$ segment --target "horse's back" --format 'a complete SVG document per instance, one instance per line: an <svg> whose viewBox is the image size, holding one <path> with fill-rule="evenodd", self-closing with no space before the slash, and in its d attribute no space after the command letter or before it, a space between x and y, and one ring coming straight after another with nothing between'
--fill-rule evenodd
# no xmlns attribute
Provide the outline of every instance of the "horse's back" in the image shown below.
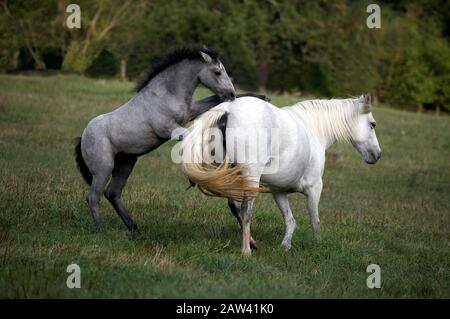
<svg viewBox="0 0 450 319"><path fill-rule="evenodd" d="M82 139L89 139L91 144L105 143L109 144L114 153L121 153L130 154L138 156L145 154L153 150L162 144L165 140L158 136L153 128L152 123L159 120L157 112L153 112L149 120L148 112L140 99L136 96L127 102L110 112L98 116L92 119L85 128Z"/></svg>
<svg viewBox="0 0 450 319"><path fill-rule="evenodd" d="M243 133L237 133L238 139L242 140L255 132L258 137L258 147L261 147L261 139L266 139L265 143L269 146L266 157L260 158L264 152L258 154L258 162L260 166L264 166L261 178L268 186L275 190L296 191L301 179L307 168L311 157L311 146L308 132L304 124L299 119L283 109L281 109L265 101L251 97L246 97L238 99L227 106L228 115L227 124L227 129L234 128L242 129ZM249 161L245 164L252 166L257 166L259 165ZM227 139L231 136L227 130L227 132Z"/></svg>
<svg viewBox="0 0 450 319"><path fill-rule="evenodd" d="M224 102L228 103L227 110L228 116L227 127L237 127L256 128L277 126L274 122L277 117L273 115L279 111L279 109L273 105L261 99L253 97L241 97L232 102Z"/></svg>

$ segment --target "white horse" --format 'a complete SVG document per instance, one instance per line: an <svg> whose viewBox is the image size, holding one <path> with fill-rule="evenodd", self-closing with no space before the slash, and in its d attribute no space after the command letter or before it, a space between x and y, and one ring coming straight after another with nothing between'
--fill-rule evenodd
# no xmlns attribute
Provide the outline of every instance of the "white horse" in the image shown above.
<svg viewBox="0 0 450 319"><path fill-rule="evenodd" d="M282 244L288 250L291 246L291 240L296 224L287 197L288 193L297 192L303 193L307 198L307 209L309 213L311 226L315 237L320 241L320 224L318 207L321 194L326 150L336 142L349 142L360 153L365 162L375 164L381 156L381 150L375 132L375 120L371 112L372 108L370 95L363 95L358 98L304 101L289 107L279 108L267 102L251 97L239 98L232 102L225 102L205 113L193 126L181 145L183 155L190 154L182 159L182 169L192 182L196 183L202 191L210 195L228 198L231 211L236 217L241 227L243 238L242 253L248 256L256 246L250 234L250 226L252 215L252 208L257 192L262 191L264 187L270 191L283 216L285 227L285 234ZM255 132L258 139L268 146L269 151L258 157L257 161L245 159L241 162L235 159L240 157L236 152L246 154L255 152L254 143L241 143L249 137L249 132ZM226 144L219 142L213 150L211 139L213 127L225 132ZM218 153L218 148L226 147L221 165L213 165L212 153ZM242 146L236 148L236 142Z"/></svg>

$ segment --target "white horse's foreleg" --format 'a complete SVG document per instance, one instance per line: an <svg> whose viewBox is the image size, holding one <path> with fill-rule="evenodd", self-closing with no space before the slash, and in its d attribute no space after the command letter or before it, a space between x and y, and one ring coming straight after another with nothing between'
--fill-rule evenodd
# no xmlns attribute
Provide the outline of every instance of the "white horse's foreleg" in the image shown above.
<svg viewBox="0 0 450 319"><path fill-rule="evenodd" d="M319 242L321 238L320 231L320 223L318 207L322 190L322 180L320 180L311 187L309 187L305 193L307 197L307 208L310 218L310 222L313 233L316 238Z"/></svg>
<svg viewBox="0 0 450 319"><path fill-rule="evenodd" d="M296 227L296 222L292 213L289 203L288 198L286 193L273 193L273 197L282 214L285 225L285 235L281 245L286 249L291 249L291 242L293 233Z"/></svg>

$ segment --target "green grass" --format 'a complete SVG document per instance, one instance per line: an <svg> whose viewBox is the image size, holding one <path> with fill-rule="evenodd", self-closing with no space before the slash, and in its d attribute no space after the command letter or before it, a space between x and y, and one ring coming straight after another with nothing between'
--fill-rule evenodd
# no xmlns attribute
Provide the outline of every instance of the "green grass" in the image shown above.
<svg viewBox="0 0 450 319"><path fill-rule="evenodd" d="M291 205L299 226L294 236L292 250L286 253L280 246L284 231L281 216L269 194L258 196L251 233L259 244L259 250L249 258L241 257L239 229L224 200L206 197L196 190L185 191L188 183L177 166L170 161L170 142L139 160L124 194L124 199L142 231L141 237L132 238L108 202L102 201L105 228L99 232L95 231L85 199L88 189L76 169L72 154L72 139L80 135L87 122L94 116L114 109L131 97L132 84L88 79L76 76L58 75L48 77L0 75L0 297L92 297L271 298L334 297L357 298L450 297L450 193L450 118L407 113L385 108L376 108L377 134L384 154L378 165L366 165L350 145L335 146L328 151L320 211L323 242L316 244L310 231L303 195L290 194ZM68 289L66 267L73 262L79 264L82 271L82 289ZM366 267L372 263L380 264L382 289L366 288ZM272 97L275 104L286 105L297 101L293 96ZM199 96L209 93L200 89Z"/></svg>

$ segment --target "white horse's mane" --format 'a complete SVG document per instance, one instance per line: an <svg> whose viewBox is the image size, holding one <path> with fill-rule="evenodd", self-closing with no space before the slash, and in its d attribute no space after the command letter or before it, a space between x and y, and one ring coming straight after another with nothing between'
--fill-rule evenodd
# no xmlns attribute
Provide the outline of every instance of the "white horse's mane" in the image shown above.
<svg viewBox="0 0 450 319"><path fill-rule="evenodd" d="M312 130L322 143L326 144L338 141L350 142L352 129L355 124L359 111L359 107L362 102L362 97L357 98L322 100L318 99L299 102L289 107L291 111L302 119L307 126Z"/></svg>

